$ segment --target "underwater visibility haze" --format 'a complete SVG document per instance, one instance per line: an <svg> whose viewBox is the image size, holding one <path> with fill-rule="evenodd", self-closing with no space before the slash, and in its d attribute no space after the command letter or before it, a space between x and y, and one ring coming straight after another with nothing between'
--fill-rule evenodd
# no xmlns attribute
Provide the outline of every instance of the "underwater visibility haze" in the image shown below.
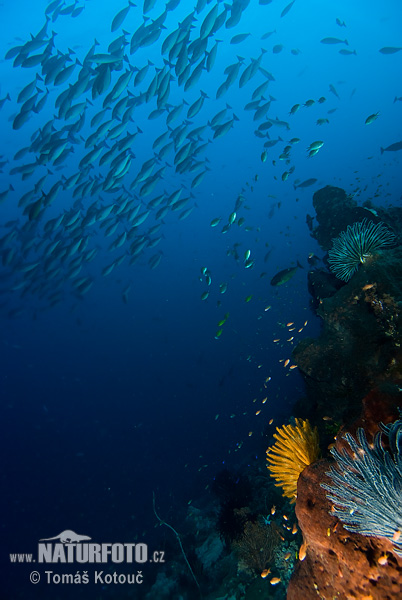
<svg viewBox="0 0 402 600"><path fill-rule="evenodd" d="M0 373L2 470L0 599L68 598L219 599L350 597L380 599L402 595L402 457L400 311L402 299L400 235L402 167L402 5L399 1L241 0L68 0L7 2L1 2L0 83ZM92 544L112 544L113 552L101 561ZM137 562L129 561L127 544L138 544ZM150 553L142 562L143 543Z"/></svg>

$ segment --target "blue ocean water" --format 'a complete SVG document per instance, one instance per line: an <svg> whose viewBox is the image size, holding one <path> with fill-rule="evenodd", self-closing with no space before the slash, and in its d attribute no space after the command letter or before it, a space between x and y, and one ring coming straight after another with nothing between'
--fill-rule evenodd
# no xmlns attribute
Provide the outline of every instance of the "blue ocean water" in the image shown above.
<svg viewBox="0 0 402 600"><path fill-rule="evenodd" d="M327 184L341 187L361 204L370 198L377 207L397 204L400 199L400 152L380 151L401 140L401 6L396 0L379 3L310 0L220 3L183 0L165 14L165 3L157 0L145 15L142 3L130 8L124 22L111 33L112 20L128 3L86 0L53 2L22 2L1 4L1 111L0 298L2 494L1 529L3 544L3 598L114 597L146 597L156 573L148 568L144 587L78 586L33 585L29 581L30 565L11 564L9 554L36 552L37 541L70 529L102 542L143 541L157 547L170 533L158 527L151 503L155 491L160 514L180 531L189 503L202 503L219 469L264 468L268 421L286 422L304 389L301 374L284 366L298 340L318 335L320 323L311 308L307 286L308 254L324 255L305 223L307 214L314 216L312 193ZM99 157L80 167L79 162L95 145L84 146L90 136L105 121L112 120L95 144L102 155L112 149L130 164L122 177L110 163L99 166ZM185 41L176 41L190 69L179 86L175 53L160 52L165 38L177 29ZM197 58L191 55L214 7L213 21L227 10L221 28L208 34ZM31 92L34 108L25 106L22 126L15 120L22 106L17 96L39 74L41 78ZM143 23L157 39L129 50L132 36ZM297 260L303 266L281 287L269 285L276 272L296 265ZM78 61L67 79L56 85L48 60L59 55L58 73ZM216 92L241 56L238 78L219 99ZM67 119L57 100L63 92L69 106L86 102L74 118ZM103 104L121 74L133 73L120 95ZM111 117L112 108L124 97L133 109L129 117ZM228 132L214 137L213 118L224 109ZM64 161L55 165L51 153L62 138L68 151ZM162 133L173 147L163 158L153 144ZM189 141L188 162L177 173L177 153ZM207 95L200 111L191 119L186 113L202 92ZM126 200L130 210L150 214L137 227L123 205ZM96 40L95 53L116 56L114 62L85 58ZM201 61L205 62L199 79L185 91L185 83ZM99 73L111 78L99 95L92 93ZM155 159L153 171L135 184L144 162ZM240 88L238 82L248 65L255 65L255 74ZM127 150L120 151L115 141L138 132ZM108 45L122 34L121 53L108 51ZM316 141L324 142L317 154L309 158L307 148ZM166 118L185 100L180 115L167 126ZM12 63L43 53L33 66ZM150 194L141 188L161 168ZM272 100L263 118L254 119L257 108ZM134 86L134 77L150 61L143 81ZM91 126L91 119L104 108L110 108L98 124ZM178 26L192 13L193 21L186 34ZM216 61L208 68L207 60L218 39ZM125 232L128 238L114 250L109 245ZM228 28L229 16L241 10L240 21ZM235 34L250 33L240 44L229 43ZM99 217L102 207L113 205L106 222ZM80 72L88 84L74 95ZM61 181L54 200L47 200L52 186ZM281 138L263 157L264 143ZM126 125L115 139L109 133L118 124ZM65 180L80 173L80 182L67 186ZM189 201L175 211L173 203L187 196ZM264 93L253 98L254 91L268 80ZM197 174L206 171L200 184L190 187ZM167 97L158 96L158 88L171 87ZM30 50L24 47L29 40L42 42ZM169 205L168 196L181 189L181 194ZM108 237L104 232L116 223L118 229ZM145 243L137 256L131 245ZM325 38L339 38L339 43L322 43ZM104 270L121 257L109 275ZM309 179L317 180L310 186L297 188ZM379 117L365 125L366 118L377 113ZM159 72L154 93L148 91ZM152 23L163 14L163 26ZM186 139L195 127L205 128ZM257 100L253 111L244 108ZM159 107L160 116L148 118ZM26 155L14 158L23 147ZM166 215L156 216L164 205Z"/></svg>

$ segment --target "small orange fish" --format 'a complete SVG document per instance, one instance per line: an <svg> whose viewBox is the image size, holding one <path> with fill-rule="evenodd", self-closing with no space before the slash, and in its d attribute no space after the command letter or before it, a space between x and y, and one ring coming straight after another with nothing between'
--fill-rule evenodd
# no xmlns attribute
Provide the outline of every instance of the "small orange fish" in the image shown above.
<svg viewBox="0 0 402 600"><path fill-rule="evenodd" d="M277 585L281 580L281 578L277 577L275 577L270 580L271 585Z"/></svg>
<svg viewBox="0 0 402 600"><path fill-rule="evenodd" d="M270 573L270 569L264 569L261 574L261 577L265 579L268 575Z"/></svg>
<svg viewBox="0 0 402 600"><path fill-rule="evenodd" d="M266 397L262 400L262 404L265 404L268 398Z"/></svg>
<svg viewBox="0 0 402 600"><path fill-rule="evenodd" d="M273 342L275 342L275 343L280 341L280 339L278 338L276 339L274 339Z"/></svg>
<svg viewBox="0 0 402 600"><path fill-rule="evenodd" d="M293 336L287 340L287 342L291 342L294 338L294 336Z"/></svg>
<svg viewBox="0 0 402 600"><path fill-rule="evenodd" d="M261 410L257 410L259 411L255 411L257 412L255 413L257 417L261 412Z"/></svg>
<svg viewBox="0 0 402 600"><path fill-rule="evenodd" d="M288 519L287 515L284 514L283 517L284 520L288 521Z"/></svg>
<svg viewBox="0 0 402 600"><path fill-rule="evenodd" d="M304 324L304 327L307 325L308 321L306 320Z"/></svg>
<svg viewBox="0 0 402 600"><path fill-rule="evenodd" d="M290 359L286 359L284 363L284 367L287 367L290 362Z"/></svg>
<svg viewBox="0 0 402 600"><path fill-rule="evenodd" d="M296 522L293 526L291 534L292 533L294 536L297 533L298 529Z"/></svg>
<svg viewBox="0 0 402 600"><path fill-rule="evenodd" d="M401 531L400 530L396 530L394 533L392 538L394 542L397 542L399 539L401 535Z"/></svg>
<svg viewBox="0 0 402 600"><path fill-rule="evenodd" d="M384 566L388 563L387 557L388 559L386 552L384 555L380 556L380 557L377 562L378 562L379 565Z"/></svg>
<svg viewBox="0 0 402 600"><path fill-rule="evenodd" d="M370 289L374 287L375 284L365 284L367 285L363 286L362 291L365 291Z"/></svg>
<svg viewBox="0 0 402 600"><path fill-rule="evenodd" d="M306 556L306 552L307 546L306 542L303 542L299 550L299 560L302 561L304 560Z"/></svg>
<svg viewBox="0 0 402 600"><path fill-rule="evenodd" d="M285 557L283 557L285 561L289 560L289 559L291 556L291 552L287 552L284 556Z"/></svg>
<svg viewBox="0 0 402 600"><path fill-rule="evenodd" d="M303 331L303 327L299 329L298 332L299 333Z"/></svg>
<svg viewBox="0 0 402 600"><path fill-rule="evenodd" d="M293 325L294 323L295 322L290 322L285 325L288 327L289 327Z"/></svg>
<svg viewBox="0 0 402 600"><path fill-rule="evenodd" d="M327 416L323 416L323 420L326 421L332 421L332 417Z"/></svg>
<svg viewBox="0 0 402 600"><path fill-rule="evenodd" d="M292 328L290 328L289 331L290 332L295 330L297 328L294 327Z"/></svg>
<svg viewBox="0 0 402 600"><path fill-rule="evenodd" d="M276 511L276 506L274 506L270 509L272 510L270 511L272 516L274 516Z"/></svg>
<svg viewBox="0 0 402 600"><path fill-rule="evenodd" d="M296 366L298 365L290 365L289 369L292 370L298 367Z"/></svg>
<svg viewBox="0 0 402 600"><path fill-rule="evenodd" d="M269 422L269 425L272 425L274 419L272 417Z"/></svg>
<svg viewBox="0 0 402 600"><path fill-rule="evenodd" d="M251 431L249 431L248 435L250 438L253 434L253 432Z"/></svg>

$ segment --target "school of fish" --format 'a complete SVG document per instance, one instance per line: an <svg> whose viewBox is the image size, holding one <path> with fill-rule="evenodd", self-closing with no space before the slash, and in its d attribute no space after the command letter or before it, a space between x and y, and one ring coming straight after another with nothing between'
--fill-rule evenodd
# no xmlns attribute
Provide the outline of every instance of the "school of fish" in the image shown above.
<svg viewBox="0 0 402 600"><path fill-rule="evenodd" d="M252 112L256 135L262 142L261 162L265 162L276 145L281 148L273 162L282 161L287 166L280 177L285 183L295 170L291 155L292 147L301 140L294 138L285 144L279 135L271 137L270 130L290 132L290 122L269 115L275 98L267 92L276 78L266 67L267 49L263 47L257 56L247 59L240 56L224 70L225 79L217 86L215 98L211 98L201 89L203 81L213 70L217 54L224 51L218 32L237 28L251 0L214 1L198 0L186 16L172 28L164 25L181 0L170 0L164 5L158 0L144 0L140 7L131 0L121 5L108 27L111 37L109 45L104 46L95 39L84 51L58 47L57 25L64 19L79 19L85 12L85 1L53 0L45 9L43 27L29 39L9 48L4 59L26 74L26 83L13 98L8 92L0 101L0 111L11 99L18 107L9 124L16 133L32 121L38 126L25 145L16 152L11 162L1 156L0 169L9 185L0 189L0 207L7 207L7 202L19 207L19 217L7 222L1 221L0 250L2 269L0 286L15 294L10 316L22 311L26 298L36 297L44 308L62 302L68 290L78 297L84 296L96 282L97 274L90 266L95 257L102 257L101 276L106 277L124 263L131 265L145 260L151 269L157 268L163 256L161 248L168 215L184 221L196 209L197 189L212 169L207 153L213 143L236 127L240 119L223 99L235 82L241 88L249 86L250 98L243 110ZM140 165L136 160L136 148L141 147L143 132L141 123L135 124L136 112L141 105L149 106L148 119L160 125L152 144L152 155ZM246 220L238 214L246 199L240 192L221 230L224 235L233 225L242 226ZM135 57L138 50L157 45L160 49L158 65L150 61L140 65ZM317 41L330 46L345 45L338 53L355 56L347 39L325 37ZM290 118L297 112L326 102L323 96L316 100L312 98L288 108ZM282 271L270 282L279 286L292 277L299 265ZM325 141L312 139L306 150L310 159L323 150ZM238 46L249 38L250 32L234 32L229 44ZM218 107L212 119L202 121L200 117L205 104ZM294 181L294 189L304 189L316 184L316 177ZM245 269L254 268L254 259L248 249L242 262ZM286 17L294 6L295 0L283 7L279 19ZM378 51L383 54L395 54L400 47L384 47ZM402 149L401 141L380 150L390 152ZM206 266L200 277L210 286L211 276ZM274 44L271 52L276 55L283 51L283 44ZM29 189L21 195L16 191L21 180ZM187 102L189 90L197 90L196 101ZM370 124L380 116L378 112L367 117L365 123ZM170 103L172 88L176 99L181 92L181 102ZM221 226L221 216L211 221L211 227ZM130 288L128 284L123 291L123 300L127 302ZM329 92L339 99L338 91L330 83ZM218 325L217 339L221 334L226 316ZM270 31L262 36L263 44L276 31ZM320 118L316 125L328 125L329 118ZM227 283L221 282L220 293L226 293ZM345 23L337 19L337 27L346 27ZM53 115L49 120L41 119L42 114ZM209 297L207 290L201 296L204 301ZM230 251L237 256L236 244ZM68 166L68 177L61 172ZM294 47L292 55L301 52ZM272 212L281 205L273 204Z"/></svg>

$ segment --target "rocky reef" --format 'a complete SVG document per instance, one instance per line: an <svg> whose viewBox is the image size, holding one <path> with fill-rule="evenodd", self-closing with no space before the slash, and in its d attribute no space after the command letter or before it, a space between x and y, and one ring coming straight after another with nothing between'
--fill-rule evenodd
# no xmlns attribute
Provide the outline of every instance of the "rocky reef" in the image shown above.
<svg viewBox="0 0 402 600"><path fill-rule="evenodd" d="M398 419L398 407L402 407L402 328L400 316L402 309L402 248L396 244L393 248L370 255L346 284L322 268L309 272L309 289L312 296L312 305L322 320L322 330L319 339L306 339L294 349L294 358L305 380L307 396L295 406L295 416L308 417L319 430L323 455L329 455L327 448L335 443L338 450L345 448L344 434L349 431L354 437L358 428L363 428L370 443L379 429L379 423L390 423ZM306 546L306 558L298 563L288 588L287 600L337 599L384 600L402 596L402 558L395 553L391 542L384 537L370 537L347 531L340 520L331 515L331 502L321 484L330 482L327 474L334 460L325 458L306 468L298 479L296 513ZM394 209L390 212L359 207L342 189L327 186L314 194L316 221L311 220L311 232L325 251L330 248L332 239L353 222L368 218L376 223L382 221L392 227L398 237L402 210Z"/></svg>

